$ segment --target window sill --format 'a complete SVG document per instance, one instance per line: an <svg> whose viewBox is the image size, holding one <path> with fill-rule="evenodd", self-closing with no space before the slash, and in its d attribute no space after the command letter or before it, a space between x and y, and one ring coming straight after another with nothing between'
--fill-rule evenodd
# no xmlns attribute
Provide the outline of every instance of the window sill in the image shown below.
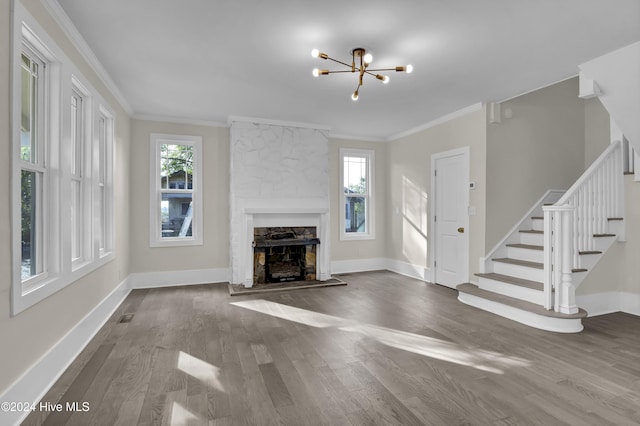
<svg viewBox="0 0 640 426"><path fill-rule="evenodd" d="M19 288L22 290L12 292L11 316L14 316L34 305L108 263L115 258L112 251L109 254L95 261L86 263L69 273L65 274L57 274L26 285L22 283L18 283L15 288Z"/></svg>

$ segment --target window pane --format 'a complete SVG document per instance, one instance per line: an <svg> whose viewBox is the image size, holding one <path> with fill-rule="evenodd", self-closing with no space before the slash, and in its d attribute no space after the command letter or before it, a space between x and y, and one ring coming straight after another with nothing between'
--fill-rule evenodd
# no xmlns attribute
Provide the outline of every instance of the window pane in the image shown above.
<svg viewBox="0 0 640 426"><path fill-rule="evenodd" d="M345 232L366 232L366 197L345 197Z"/></svg>
<svg viewBox="0 0 640 426"><path fill-rule="evenodd" d="M193 147L188 145L161 144L161 155L160 159L161 165L161 189L193 189Z"/></svg>
<svg viewBox="0 0 640 426"><path fill-rule="evenodd" d="M82 234L81 225L81 185L80 181L72 180L71 185L71 224L72 260L80 259L81 253L81 238Z"/></svg>
<svg viewBox="0 0 640 426"><path fill-rule="evenodd" d="M22 249L21 276L23 281L24 280L39 273L37 265L37 241L36 236L39 231L37 228L37 209L40 207L36 204L39 187L36 173L23 170L21 172L21 243Z"/></svg>
<svg viewBox="0 0 640 426"><path fill-rule="evenodd" d="M162 234L162 238L175 237L192 237L192 195L188 193L163 193L161 202Z"/></svg>
<svg viewBox="0 0 640 426"><path fill-rule="evenodd" d="M27 56L23 53L22 58L21 85L21 131L20 135L21 139L21 159L31 162L36 162L36 133L37 89L37 80L38 64L34 62Z"/></svg>
<svg viewBox="0 0 640 426"><path fill-rule="evenodd" d="M367 194L367 163L366 165L367 159L364 157L344 157L344 188L345 194Z"/></svg>
<svg viewBox="0 0 640 426"><path fill-rule="evenodd" d="M83 121L82 110L82 99L80 95L73 90L71 98L71 121L70 125L71 137L71 173L75 175L81 175L82 171L81 167L82 161L82 125Z"/></svg>
<svg viewBox="0 0 640 426"><path fill-rule="evenodd" d="M99 224L100 228L99 239L99 250L106 250L106 214L105 210L106 202L106 193L105 186L101 184L99 187Z"/></svg>

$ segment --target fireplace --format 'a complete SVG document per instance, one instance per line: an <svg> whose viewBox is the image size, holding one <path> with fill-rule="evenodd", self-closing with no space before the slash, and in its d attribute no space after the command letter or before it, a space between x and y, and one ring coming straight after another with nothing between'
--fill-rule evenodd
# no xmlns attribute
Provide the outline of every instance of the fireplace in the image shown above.
<svg viewBox="0 0 640 426"><path fill-rule="evenodd" d="M264 227L254 228L253 255L253 281L255 285L293 281L316 280L316 248L320 241L317 237L316 227L308 226L304 227Z"/></svg>

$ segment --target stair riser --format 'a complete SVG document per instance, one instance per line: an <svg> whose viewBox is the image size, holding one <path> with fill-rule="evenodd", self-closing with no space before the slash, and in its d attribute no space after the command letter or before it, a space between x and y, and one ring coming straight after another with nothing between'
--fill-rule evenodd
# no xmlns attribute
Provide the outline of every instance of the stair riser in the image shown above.
<svg viewBox="0 0 640 426"><path fill-rule="evenodd" d="M544 234L543 234L542 234L520 233L520 243L524 244L535 245L543 245L544 243Z"/></svg>
<svg viewBox="0 0 640 426"><path fill-rule="evenodd" d="M544 220L542 219L532 219L532 229L535 230L543 231L544 229Z"/></svg>
<svg viewBox="0 0 640 426"><path fill-rule="evenodd" d="M498 262L492 262L493 272L504 275L507 275L519 278L535 281L544 282L544 272L542 269L532 268L524 266L509 264Z"/></svg>
<svg viewBox="0 0 640 426"><path fill-rule="evenodd" d="M508 296L540 305L544 305L544 293L541 291L514 285L500 281L489 279L490 278L479 277L479 288L503 295Z"/></svg>
<svg viewBox="0 0 640 426"><path fill-rule="evenodd" d="M543 263L544 259L544 252L541 250L537 250L527 249L515 247L508 247L508 253L507 257L509 258L528 261L534 262Z"/></svg>
<svg viewBox="0 0 640 426"><path fill-rule="evenodd" d="M577 333L583 330L581 319L564 319L544 317L534 314L496 302L490 301L476 296L463 293L459 293L458 300L464 303L524 324L530 326L544 330L549 331L567 333Z"/></svg>

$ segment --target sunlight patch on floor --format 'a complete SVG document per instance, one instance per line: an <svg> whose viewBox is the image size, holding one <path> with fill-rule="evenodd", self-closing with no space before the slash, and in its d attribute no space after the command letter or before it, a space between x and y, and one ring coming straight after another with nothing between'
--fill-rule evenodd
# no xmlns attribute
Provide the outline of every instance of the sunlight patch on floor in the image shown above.
<svg viewBox="0 0 640 426"><path fill-rule="evenodd" d="M177 368L180 370L201 381L205 384L221 392L227 393L220 379L221 369L213 365L180 350L177 362Z"/></svg>
<svg viewBox="0 0 640 426"><path fill-rule="evenodd" d="M198 424L202 420L186 408L176 401L174 401L172 405L171 415L169 423L172 426L184 426L192 424Z"/></svg>
<svg viewBox="0 0 640 426"><path fill-rule="evenodd" d="M314 327L325 328L332 327L343 331L356 333L375 340L385 345L424 356L474 368L480 370L499 374L503 373L503 368L514 367L526 367L530 365L528 361L521 358L506 356L500 353L472 348L466 348L460 345L435 338L359 322L264 300L248 300L230 303L233 305L298 323Z"/></svg>

